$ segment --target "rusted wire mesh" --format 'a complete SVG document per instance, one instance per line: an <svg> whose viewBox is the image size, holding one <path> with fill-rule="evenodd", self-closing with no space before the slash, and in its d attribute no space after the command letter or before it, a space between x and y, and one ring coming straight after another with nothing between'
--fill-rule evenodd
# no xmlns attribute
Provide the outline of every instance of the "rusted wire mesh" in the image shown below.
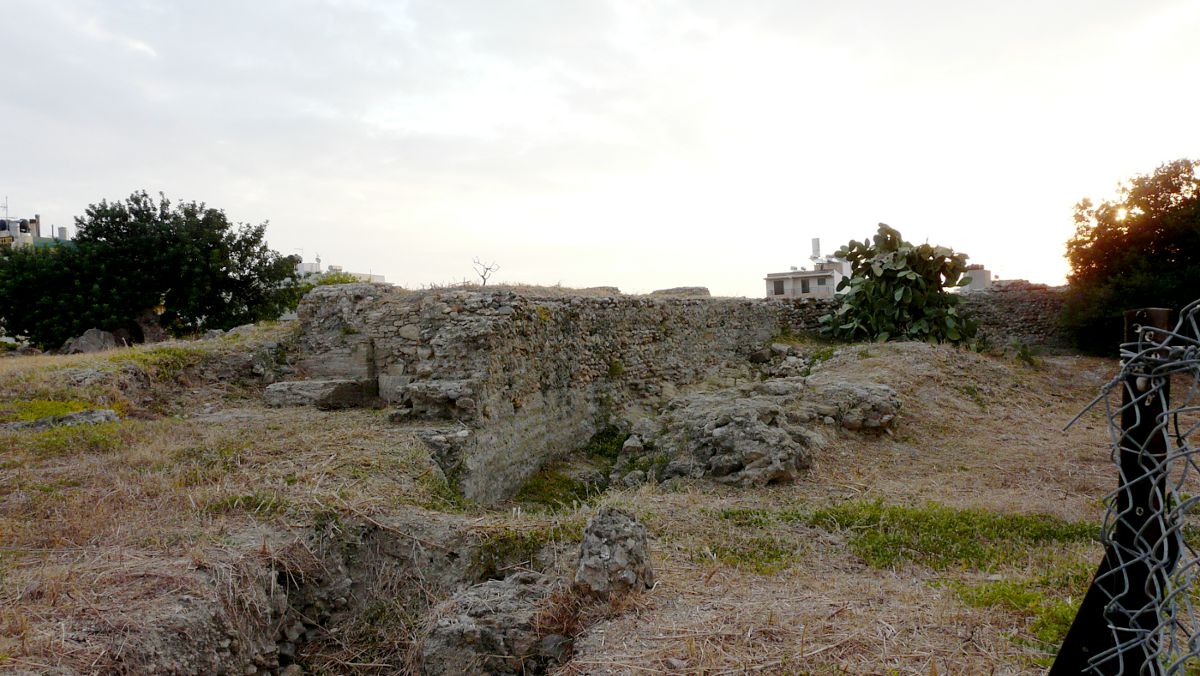
<svg viewBox="0 0 1200 676"><path fill-rule="evenodd" d="M1136 340L1121 345L1121 370L1087 409L1103 404L1107 415L1113 461L1119 469L1119 487L1107 495L1103 537L1106 555L1089 594L1099 590L1103 602L1103 620L1095 625L1101 632L1106 624L1112 640L1099 642L1103 648L1088 656L1086 674L1171 674L1200 673L1200 556L1196 548L1200 532L1193 523L1200 496L1200 337L1200 304L1198 300L1182 310L1173 329L1134 325Z"/></svg>

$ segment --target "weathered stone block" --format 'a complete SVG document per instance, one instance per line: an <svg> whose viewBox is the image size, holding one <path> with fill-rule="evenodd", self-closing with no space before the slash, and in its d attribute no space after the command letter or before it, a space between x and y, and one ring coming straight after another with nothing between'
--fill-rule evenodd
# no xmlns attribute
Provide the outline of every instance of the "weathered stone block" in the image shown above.
<svg viewBox="0 0 1200 676"><path fill-rule="evenodd" d="M325 410L348 408L364 405L368 400L367 388L359 381L344 379L336 380L313 380L280 382L269 385L264 392L264 399L266 404L273 407L296 406L313 406Z"/></svg>
<svg viewBox="0 0 1200 676"><path fill-rule="evenodd" d="M59 352L66 354L88 353L118 348L117 341L113 333L94 328L87 330L80 336L67 340Z"/></svg>
<svg viewBox="0 0 1200 676"><path fill-rule="evenodd" d="M555 642L544 643L535 626L535 619L543 603L554 589L554 582L549 576L525 570L502 580L492 580L471 587L455 596L435 610L436 621L421 643L421 673L431 676L478 674L511 675L542 672L565 653Z"/></svg>
<svg viewBox="0 0 1200 676"><path fill-rule="evenodd" d="M626 512L612 507L603 507L590 518L585 528L574 583L576 589L588 594L606 599L613 595L653 587L654 575L651 567L645 527Z"/></svg>

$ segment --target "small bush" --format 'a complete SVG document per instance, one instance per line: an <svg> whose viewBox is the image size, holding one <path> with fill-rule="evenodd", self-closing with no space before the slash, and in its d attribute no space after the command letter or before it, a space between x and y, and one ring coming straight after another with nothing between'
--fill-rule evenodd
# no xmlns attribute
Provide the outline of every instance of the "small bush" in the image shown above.
<svg viewBox="0 0 1200 676"><path fill-rule="evenodd" d="M608 375L612 378L617 378L624 374L625 368L623 364L620 360L614 359L608 364Z"/></svg>
<svg viewBox="0 0 1200 676"><path fill-rule="evenodd" d="M1013 348L1016 360L1029 367L1037 369L1042 366L1041 360L1038 356L1039 350L1023 342L1014 342L1012 346Z"/></svg>
<svg viewBox="0 0 1200 676"><path fill-rule="evenodd" d="M851 263L852 275L839 282L840 306L832 313L821 317L822 332L839 339L894 340L915 340L933 342L959 342L974 339L978 324L958 313L959 296L946 292L946 287L958 287L969 282L965 277L967 256L947 248L928 244L914 245L903 240L900 232L882 223L871 241L852 241L837 252L836 256Z"/></svg>
<svg viewBox="0 0 1200 676"><path fill-rule="evenodd" d="M356 276L348 272L336 271L330 271L319 275L315 281L315 286L347 284L359 283L360 281Z"/></svg>

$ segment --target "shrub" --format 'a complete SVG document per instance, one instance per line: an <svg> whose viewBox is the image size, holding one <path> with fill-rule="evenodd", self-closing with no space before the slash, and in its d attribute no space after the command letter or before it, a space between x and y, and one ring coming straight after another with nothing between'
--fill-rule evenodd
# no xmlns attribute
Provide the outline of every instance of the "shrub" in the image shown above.
<svg viewBox="0 0 1200 676"><path fill-rule="evenodd" d="M839 339L896 340L918 340L932 342L959 342L973 339L977 330L977 322L958 314L959 297L946 291L947 287L963 286L971 280L964 277L967 256L944 247L927 244L914 245L903 240L900 232L882 223L871 241L852 241L837 252L836 256L850 262L852 274L839 282L840 306L832 313L821 317L822 332Z"/></svg>

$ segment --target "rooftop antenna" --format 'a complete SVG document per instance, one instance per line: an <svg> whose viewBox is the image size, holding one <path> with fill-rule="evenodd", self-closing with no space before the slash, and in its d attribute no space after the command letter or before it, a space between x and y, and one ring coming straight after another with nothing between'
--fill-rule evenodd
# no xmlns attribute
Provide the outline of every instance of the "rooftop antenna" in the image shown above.
<svg viewBox="0 0 1200 676"><path fill-rule="evenodd" d="M8 196L5 194L3 206L4 212L4 216L6 219L9 217L9 213Z"/></svg>

